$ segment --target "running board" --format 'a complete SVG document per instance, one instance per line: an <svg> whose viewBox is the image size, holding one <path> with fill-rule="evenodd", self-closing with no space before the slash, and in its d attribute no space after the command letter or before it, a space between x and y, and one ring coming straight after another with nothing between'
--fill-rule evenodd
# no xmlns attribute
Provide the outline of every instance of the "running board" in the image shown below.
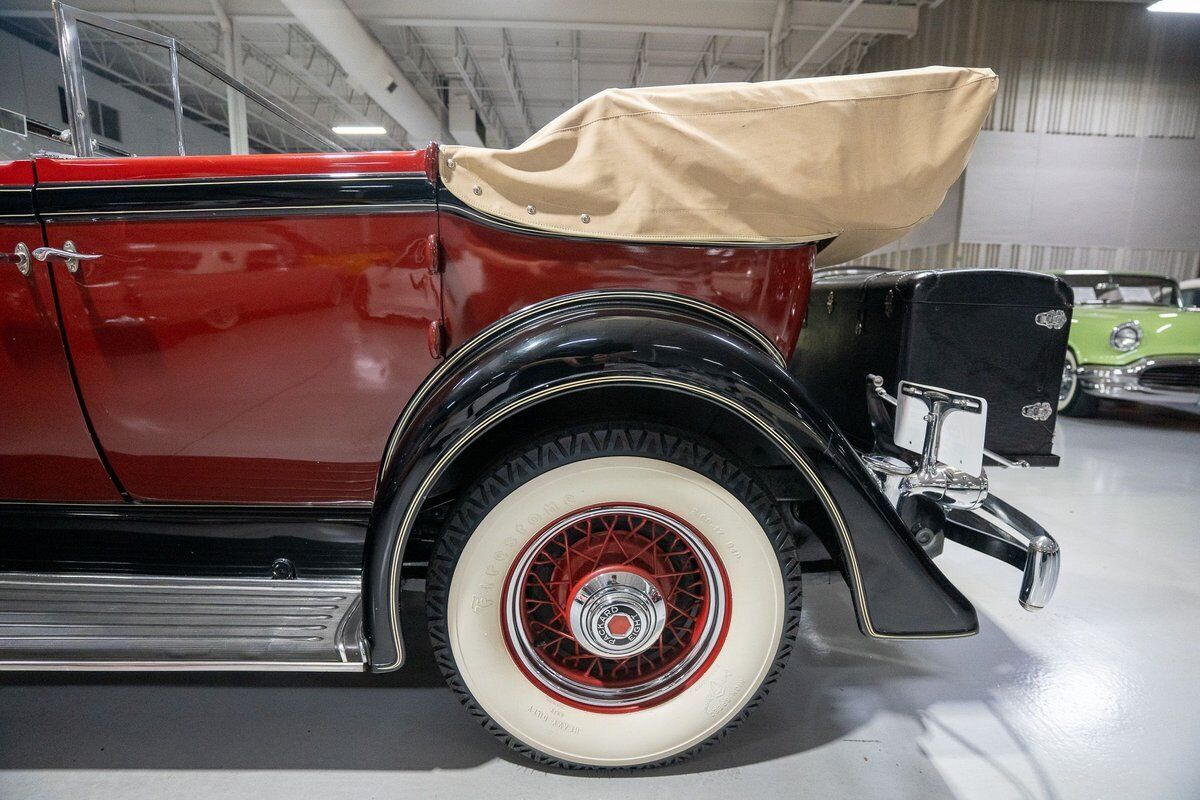
<svg viewBox="0 0 1200 800"><path fill-rule="evenodd" d="M96 669L109 670L282 670L287 671L362 670L365 661L359 581L338 580L211 579L0 573L0 670Z"/></svg>

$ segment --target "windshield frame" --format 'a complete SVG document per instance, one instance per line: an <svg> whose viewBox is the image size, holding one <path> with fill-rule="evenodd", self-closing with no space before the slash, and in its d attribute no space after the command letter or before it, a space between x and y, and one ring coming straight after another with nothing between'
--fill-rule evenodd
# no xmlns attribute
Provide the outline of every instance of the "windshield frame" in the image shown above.
<svg viewBox="0 0 1200 800"><path fill-rule="evenodd" d="M71 142L76 158L97 158L100 145L93 139L84 78L84 67L78 30L80 22L109 32L167 48L169 54L177 150L180 156L188 155L184 146L183 105L179 77L179 57L183 57L297 128L316 143L333 152L345 152L344 148L316 131L275 102L229 75L203 55L176 39L54 1L52 7L55 21L68 110Z"/></svg>
<svg viewBox="0 0 1200 800"><path fill-rule="evenodd" d="M1136 287L1157 288L1169 293L1169 300L1156 302L1137 301L1124 299L1112 301L1101 300L1098 293L1093 301L1074 300L1076 306L1099 306L1134 305L1151 307L1182 308L1182 298L1178 281L1167 276L1132 273L1092 272L1066 272L1059 275L1073 290L1086 287L1094 290L1102 285L1109 289L1119 289L1123 286Z"/></svg>

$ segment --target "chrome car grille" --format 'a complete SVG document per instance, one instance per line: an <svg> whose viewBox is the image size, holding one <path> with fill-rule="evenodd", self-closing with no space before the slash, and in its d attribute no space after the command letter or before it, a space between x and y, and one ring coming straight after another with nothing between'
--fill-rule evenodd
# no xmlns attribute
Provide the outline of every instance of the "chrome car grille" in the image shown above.
<svg viewBox="0 0 1200 800"><path fill-rule="evenodd" d="M1142 372L1139 379L1139 383L1143 388L1166 391L1200 392L1200 363L1184 365L1162 365L1149 367Z"/></svg>

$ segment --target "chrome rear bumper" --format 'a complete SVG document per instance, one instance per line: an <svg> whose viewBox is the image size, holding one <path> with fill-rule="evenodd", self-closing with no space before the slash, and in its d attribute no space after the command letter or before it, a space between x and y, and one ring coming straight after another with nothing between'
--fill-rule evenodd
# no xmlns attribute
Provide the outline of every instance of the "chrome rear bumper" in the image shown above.
<svg viewBox="0 0 1200 800"><path fill-rule="evenodd" d="M917 505L915 512L934 528L940 527L944 537L1001 560L1023 571L1018 603L1027 611L1038 611L1049 602L1055 592L1060 564L1060 548L1052 536L1029 516L989 493L986 471L977 476L967 475L938 462L941 421L950 410L943 395L935 391L926 396L931 411L926 417L927 433L919 468L900 458L878 454L863 454L861 458L888 500L904 515L904 503L926 504L927 510L923 513ZM882 380L870 374L867 381L868 407L877 429L890 429L891 421L883 410L883 404L896 405L896 400L882 388ZM983 453L1004 467L1027 468L1028 463L1011 461L985 449ZM918 535L918 541L932 557L941 549L935 540L923 541ZM930 514L928 508L939 509Z"/></svg>
<svg viewBox="0 0 1200 800"><path fill-rule="evenodd" d="M1061 551L1056 541L1035 521L1019 510L990 494L978 508L970 510L947 509L945 513L946 522L944 531L947 538L1003 561L1023 571L1023 577L1018 597L1019 604L1028 611L1037 611L1044 607L1053 596L1059 575Z"/></svg>
<svg viewBox="0 0 1200 800"><path fill-rule="evenodd" d="M1125 366L1115 367L1085 365L1076 370L1082 391L1097 397L1159 404L1182 405L1200 405L1200 385L1196 385L1187 377L1193 370L1200 375L1200 357L1194 356L1145 357ZM1174 373L1178 374L1178 379L1171 380Z"/></svg>

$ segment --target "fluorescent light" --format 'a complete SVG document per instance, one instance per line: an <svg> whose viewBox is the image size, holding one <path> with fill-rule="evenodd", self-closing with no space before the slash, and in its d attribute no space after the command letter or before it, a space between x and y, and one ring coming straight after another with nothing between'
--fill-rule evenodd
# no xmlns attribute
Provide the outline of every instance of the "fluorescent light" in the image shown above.
<svg viewBox="0 0 1200 800"><path fill-rule="evenodd" d="M355 136L381 136L387 133L386 129L382 126L360 125L337 125L332 128L333 133L338 135Z"/></svg>
<svg viewBox="0 0 1200 800"><path fill-rule="evenodd" d="M1148 11L1158 12L1181 13L1191 13L1200 14L1200 0L1159 0L1148 7Z"/></svg>

